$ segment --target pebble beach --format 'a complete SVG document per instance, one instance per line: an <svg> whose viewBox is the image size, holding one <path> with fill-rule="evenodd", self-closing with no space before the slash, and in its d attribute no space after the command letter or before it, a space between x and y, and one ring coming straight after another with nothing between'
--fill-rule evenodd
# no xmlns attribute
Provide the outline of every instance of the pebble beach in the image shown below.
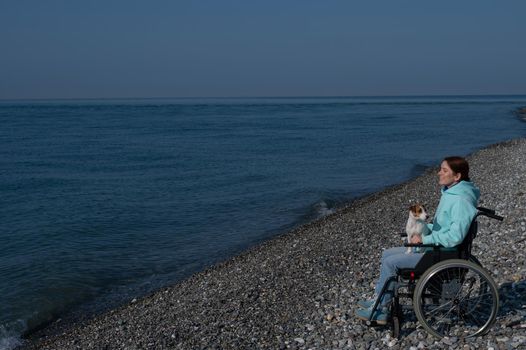
<svg viewBox="0 0 526 350"><path fill-rule="evenodd" d="M415 202L423 202L433 216L440 194L435 168L429 169L422 175L410 181L354 201L330 215L268 241L224 262L209 268L175 285L165 288L145 297L138 297L122 307L74 324L58 321L48 327L29 336L22 348L29 349L361 349L526 349L526 139L517 139L487 147L468 156L472 179L482 192L479 205L494 209L506 219L502 222L480 217L478 236L474 243L473 252L495 280L499 288L500 308L496 323L487 335L470 339L445 338L440 340L427 334L410 311L406 312L401 339L392 339L389 327L368 327L354 317L356 301L371 296L374 283L378 276L381 250L403 243L398 233L404 231L408 205Z"/></svg>

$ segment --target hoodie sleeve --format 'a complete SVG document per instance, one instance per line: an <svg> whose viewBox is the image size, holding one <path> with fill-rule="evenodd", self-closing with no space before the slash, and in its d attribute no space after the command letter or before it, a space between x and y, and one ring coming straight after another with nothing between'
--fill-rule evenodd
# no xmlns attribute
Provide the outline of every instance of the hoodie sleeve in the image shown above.
<svg viewBox="0 0 526 350"><path fill-rule="evenodd" d="M432 231L430 235L424 236L422 239L424 244L428 244L441 245L447 248L456 246L462 242L469 229L471 223L477 212L475 207L467 201L463 199L460 199L451 206L450 215L450 221L448 226L441 227L439 231Z"/></svg>

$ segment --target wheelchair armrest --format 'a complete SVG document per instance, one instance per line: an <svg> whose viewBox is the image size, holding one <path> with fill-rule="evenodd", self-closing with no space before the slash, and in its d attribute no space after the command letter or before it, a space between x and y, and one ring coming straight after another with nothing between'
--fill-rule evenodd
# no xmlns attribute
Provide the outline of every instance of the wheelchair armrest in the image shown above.
<svg viewBox="0 0 526 350"><path fill-rule="evenodd" d="M415 243L404 243L404 247L430 247L434 248L439 249L443 246L439 245L429 244Z"/></svg>
<svg viewBox="0 0 526 350"><path fill-rule="evenodd" d="M494 214L482 212L480 212L476 215L479 216L484 216L492 218L497 220L502 221L504 220L504 217Z"/></svg>
<svg viewBox="0 0 526 350"><path fill-rule="evenodd" d="M503 221L504 217L500 216L495 214L495 210L482 207L477 207L478 212L477 215L478 216L482 215L483 216L489 217L500 221Z"/></svg>
<svg viewBox="0 0 526 350"><path fill-rule="evenodd" d="M495 214L495 210L487 208L481 207L477 207L477 211L478 210L485 213L490 214Z"/></svg>

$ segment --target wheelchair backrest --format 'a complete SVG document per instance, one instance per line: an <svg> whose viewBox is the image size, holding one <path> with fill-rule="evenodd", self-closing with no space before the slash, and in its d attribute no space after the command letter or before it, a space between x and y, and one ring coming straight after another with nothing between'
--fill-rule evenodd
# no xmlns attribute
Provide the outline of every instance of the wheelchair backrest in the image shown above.
<svg viewBox="0 0 526 350"><path fill-rule="evenodd" d="M471 224L467 234L462 243L456 247L456 248L458 252L458 258L467 260L470 258L472 247L472 243L474 238L476 238L478 227L477 221L477 217L476 215Z"/></svg>

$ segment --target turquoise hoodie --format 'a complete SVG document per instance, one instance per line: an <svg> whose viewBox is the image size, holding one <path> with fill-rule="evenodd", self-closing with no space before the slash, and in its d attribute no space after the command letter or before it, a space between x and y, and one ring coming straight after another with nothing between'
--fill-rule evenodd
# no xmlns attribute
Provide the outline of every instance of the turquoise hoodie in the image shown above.
<svg viewBox="0 0 526 350"><path fill-rule="evenodd" d="M430 244L441 245L447 248L455 247L462 242L469 229L471 223L477 213L477 203L480 196L480 191L472 182L466 181L462 181L449 188L444 187L441 191L442 195L432 224L427 224L431 231L424 235L422 239L424 244Z"/></svg>

